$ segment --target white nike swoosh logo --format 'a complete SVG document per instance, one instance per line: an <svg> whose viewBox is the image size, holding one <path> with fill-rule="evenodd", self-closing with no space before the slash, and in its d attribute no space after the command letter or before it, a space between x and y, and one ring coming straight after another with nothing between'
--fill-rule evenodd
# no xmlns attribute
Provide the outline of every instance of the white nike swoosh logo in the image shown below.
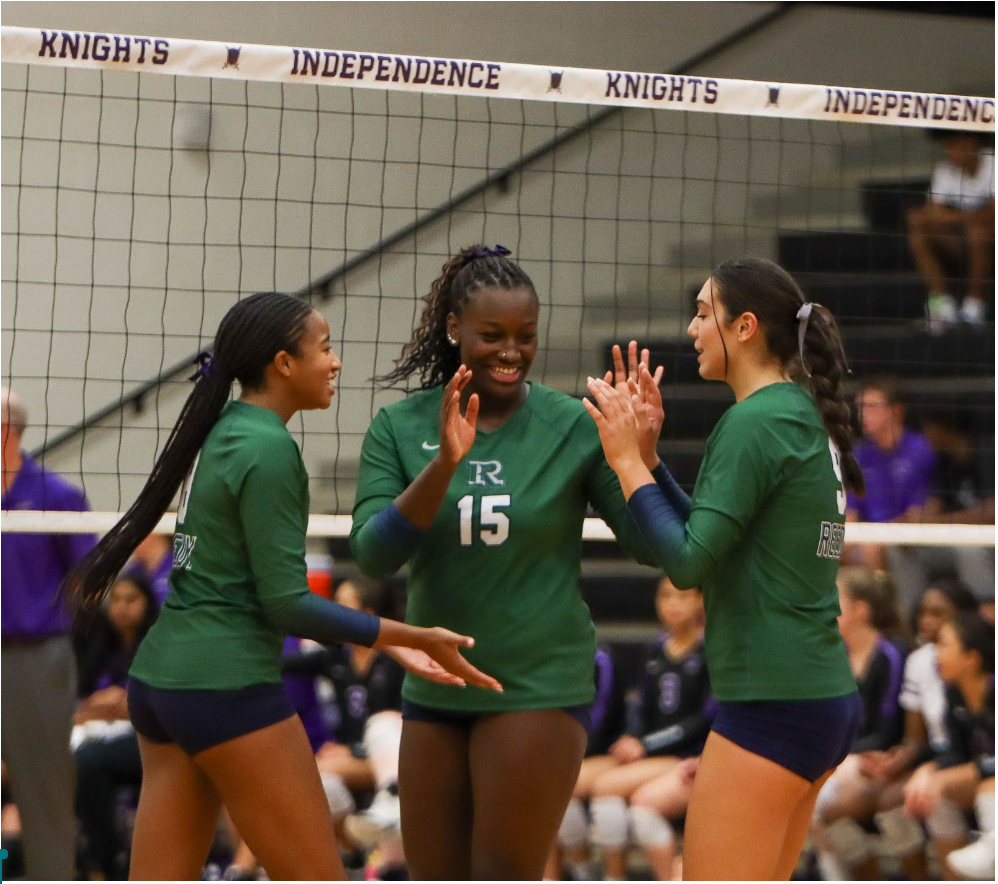
<svg viewBox="0 0 998 884"><path fill-rule="evenodd" d="M422 448L427 451L431 451L439 449L440 444L432 445L425 441L422 441Z"/></svg>

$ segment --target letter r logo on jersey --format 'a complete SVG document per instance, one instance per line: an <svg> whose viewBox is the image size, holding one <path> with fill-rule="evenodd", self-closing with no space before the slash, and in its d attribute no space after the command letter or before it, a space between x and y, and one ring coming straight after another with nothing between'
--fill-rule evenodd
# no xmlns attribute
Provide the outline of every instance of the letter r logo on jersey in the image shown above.
<svg viewBox="0 0 998 884"><path fill-rule="evenodd" d="M504 481L500 476L503 466L500 461L468 461L471 471L468 484L474 486L504 486Z"/></svg>

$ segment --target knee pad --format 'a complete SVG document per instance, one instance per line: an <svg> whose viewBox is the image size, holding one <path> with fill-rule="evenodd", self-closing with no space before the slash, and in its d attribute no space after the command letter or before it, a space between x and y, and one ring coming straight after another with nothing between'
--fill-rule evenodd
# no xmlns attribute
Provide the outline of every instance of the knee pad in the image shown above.
<svg viewBox="0 0 998 884"><path fill-rule="evenodd" d="M945 840L959 840L967 835L969 828L964 813L958 806L947 800L940 799L935 808L925 820L927 829L932 837Z"/></svg>
<svg viewBox="0 0 998 884"><path fill-rule="evenodd" d="M876 814L874 818L883 838L883 843L890 853L898 857L902 857L914 852L922 847L926 841L920 823L905 813L903 807L899 806Z"/></svg>
<svg viewBox="0 0 998 884"><path fill-rule="evenodd" d="M628 821L627 806L623 798L614 796L593 798L590 803L590 812L592 820L590 837L592 842L599 846L609 848L622 848L626 846L628 841Z"/></svg>
<svg viewBox="0 0 998 884"><path fill-rule="evenodd" d="M365 725L363 741L368 750L369 754L375 754L383 748L397 747L401 739L402 723L401 716L394 712L382 712L371 716Z"/></svg>
<svg viewBox="0 0 998 884"><path fill-rule="evenodd" d="M639 806L630 806L629 811L630 821L636 843L643 847L665 847L674 843L674 833L670 823L658 813L650 808Z"/></svg>
<svg viewBox="0 0 998 884"><path fill-rule="evenodd" d="M834 853L842 862L849 866L855 866L869 857L870 851L868 836L859 824L854 820L847 818L843 818L825 826L825 832Z"/></svg>
<svg viewBox="0 0 998 884"><path fill-rule="evenodd" d="M343 818L355 809L354 799L342 780L338 775L330 773L321 773L322 784L330 810L334 818Z"/></svg>
<svg viewBox="0 0 998 884"><path fill-rule="evenodd" d="M563 847L568 848L581 846L586 843L588 832L588 821L581 800L573 798L569 803L562 822L558 832L558 843Z"/></svg>

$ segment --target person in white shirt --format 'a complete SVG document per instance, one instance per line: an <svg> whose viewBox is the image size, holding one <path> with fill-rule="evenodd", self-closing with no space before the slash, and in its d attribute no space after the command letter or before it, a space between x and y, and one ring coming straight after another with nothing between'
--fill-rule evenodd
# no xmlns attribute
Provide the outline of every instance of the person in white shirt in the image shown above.
<svg viewBox="0 0 998 884"><path fill-rule="evenodd" d="M935 165L926 204L908 211L909 241L917 269L929 288L928 308L931 330L938 332L959 318L968 323L981 324L986 317L985 286L994 249L995 219L995 181L994 148L986 145L982 133L942 130L932 134L944 147L946 156ZM960 263L965 241L969 259L968 280L965 298L959 306L948 286L942 263Z"/></svg>

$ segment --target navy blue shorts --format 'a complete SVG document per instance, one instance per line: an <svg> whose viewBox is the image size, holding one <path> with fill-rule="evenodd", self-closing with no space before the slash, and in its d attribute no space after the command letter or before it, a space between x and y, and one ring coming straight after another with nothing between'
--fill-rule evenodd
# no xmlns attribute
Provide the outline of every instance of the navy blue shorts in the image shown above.
<svg viewBox="0 0 998 884"><path fill-rule="evenodd" d="M815 781L842 762L850 752L861 723L862 709L858 692L844 696L826 699L793 701L719 702L712 730L743 748L772 761L811 782Z"/></svg>
<svg viewBox="0 0 998 884"><path fill-rule="evenodd" d="M191 756L214 746L282 721L295 715L296 711L282 683L259 684L236 690L198 690L154 688L135 678L129 678L127 699L130 718L137 732L152 742L177 745Z"/></svg>
<svg viewBox="0 0 998 884"><path fill-rule="evenodd" d="M441 710L425 706L403 699L401 710L403 720L442 724L470 728L478 719L487 715L500 714L488 712L469 712ZM578 721L588 733L590 722L591 704L580 706L562 707L562 711L566 712ZM514 711L536 711L534 710L510 710Z"/></svg>

